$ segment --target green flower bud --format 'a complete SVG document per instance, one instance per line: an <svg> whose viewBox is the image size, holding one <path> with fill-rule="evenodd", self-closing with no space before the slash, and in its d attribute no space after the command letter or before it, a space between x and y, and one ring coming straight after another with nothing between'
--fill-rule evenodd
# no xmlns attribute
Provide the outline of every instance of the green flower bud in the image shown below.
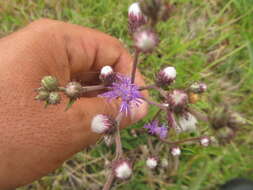
<svg viewBox="0 0 253 190"><path fill-rule="evenodd" d="M51 92L49 95L47 102L49 104L56 104L60 103L61 99L60 94L57 92Z"/></svg>
<svg viewBox="0 0 253 190"><path fill-rule="evenodd" d="M38 95L34 98L37 100L41 100L42 101L47 100L49 96L49 92L44 90L40 90L39 92L38 90Z"/></svg>
<svg viewBox="0 0 253 190"><path fill-rule="evenodd" d="M57 90L59 84L58 83L57 79L55 77L49 76L45 76L41 81L41 83L42 87L43 87L48 90L51 91Z"/></svg>

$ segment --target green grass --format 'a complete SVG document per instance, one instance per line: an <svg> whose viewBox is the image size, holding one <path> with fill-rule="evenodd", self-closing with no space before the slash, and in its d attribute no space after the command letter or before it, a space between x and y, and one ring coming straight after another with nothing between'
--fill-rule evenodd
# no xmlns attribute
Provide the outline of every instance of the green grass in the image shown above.
<svg viewBox="0 0 253 190"><path fill-rule="evenodd" d="M159 29L161 40L157 53L141 58L142 62L140 66L142 73L146 76L147 83L151 82L155 71L167 64L171 64L175 66L178 72L178 77L175 86L181 88L194 81L199 80L205 81L209 85L208 96L195 106L201 109L211 108L215 105L219 105L223 102L229 103L234 110L240 113L249 120L253 114L253 76L253 28L252 24L253 16L253 0L174 0L175 8L171 19L164 23L159 24ZM132 129L139 128L154 114L156 108L151 108L149 115L142 121L131 128L122 131L123 145L126 154L135 160L135 173L129 182L117 182L115 189L124 190L134 189L139 190L151 190L155 189L170 190L208 190L217 189L217 186L234 177L245 177L253 179L253 134L252 125L245 125L233 142L224 146L213 146L203 149L196 145L183 146L183 154L180 159L179 170L175 173L171 173L172 169L162 169L150 173L144 166L145 156L143 152L147 146L147 134L132 135ZM97 29L112 35L122 40L130 47L131 43L127 30L127 7L133 1L127 0L122 1L116 0L37 0L5 0L0 3L0 36L2 37L14 31L39 18L44 17L61 20ZM101 143L92 149L77 154L70 160L65 162L62 167L53 173L19 190L37 190L46 189L50 190L71 189L79 189L96 190L104 183L106 171L103 165L107 159L112 160L113 152ZM168 147L159 143L155 139L151 140L160 157L169 158L169 163L173 164L168 152ZM201 123L201 133L207 131L212 132L205 124ZM150 93L156 95L155 91Z"/></svg>

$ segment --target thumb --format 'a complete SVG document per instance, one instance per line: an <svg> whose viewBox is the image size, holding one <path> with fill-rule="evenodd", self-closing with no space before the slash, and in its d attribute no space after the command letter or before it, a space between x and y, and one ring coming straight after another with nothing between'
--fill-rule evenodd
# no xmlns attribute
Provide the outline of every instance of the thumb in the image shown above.
<svg viewBox="0 0 253 190"><path fill-rule="evenodd" d="M76 132L76 138L75 136L76 141L81 143L73 143L79 145L78 149L88 146L95 143L101 136L91 130L91 123L93 118L99 114L107 115L115 119L119 113L119 110L121 101L119 100L108 101L107 99L100 97L94 97L90 98L82 98L78 100L73 105L68 111L70 116L70 121L78 128ZM141 104L137 107L133 107L130 111L130 115L125 115L120 123L121 128L125 127L135 122L141 118L146 114L146 104Z"/></svg>

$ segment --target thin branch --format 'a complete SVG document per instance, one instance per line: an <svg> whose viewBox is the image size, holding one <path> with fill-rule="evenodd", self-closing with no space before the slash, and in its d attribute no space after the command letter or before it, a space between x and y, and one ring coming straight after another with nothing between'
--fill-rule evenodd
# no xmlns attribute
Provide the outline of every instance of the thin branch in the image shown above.
<svg viewBox="0 0 253 190"><path fill-rule="evenodd" d="M168 106L163 104L158 103L145 98L145 97L140 98L142 99L148 103L149 104L154 105L158 107L163 110L167 110Z"/></svg>
<svg viewBox="0 0 253 190"><path fill-rule="evenodd" d="M140 51L136 49L135 52L134 57L134 61L132 66L131 79L131 83L134 83L135 79L135 76L138 63L138 59L140 52Z"/></svg>
<svg viewBox="0 0 253 190"><path fill-rule="evenodd" d="M100 90L108 88L102 84L103 85L99 85L87 86L82 87L82 93L87 93L88 92Z"/></svg>
<svg viewBox="0 0 253 190"><path fill-rule="evenodd" d="M152 85L143 86L139 87L139 89L140 91L150 89L154 89L156 85L157 84L150 84Z"/></svg>
<svg viewBox="0 0 253 190"><path fill-rule="evenodd" d="M123 114L120 112L117 116L115 120L116 120L117 123L115 137L116 151L116 155L114 161L117 160L119 160L122 156L123 153L121 140L120 133L120 123L123 117ZM106 181L105 186L104 184L103 190L110 190L115 178L115 176L112 171Z"/></svg>
<svg viewBox="0 0 253 190"><path fill-rule="evenodd" d="M202 138L206 138L208 136L202 136L200 137L190 138L177 141L173 142L167 141L163 139L160 139L161 141L167 144L175 146L176 145L182 144L188 142L196 141L200 141Z"/></svg>

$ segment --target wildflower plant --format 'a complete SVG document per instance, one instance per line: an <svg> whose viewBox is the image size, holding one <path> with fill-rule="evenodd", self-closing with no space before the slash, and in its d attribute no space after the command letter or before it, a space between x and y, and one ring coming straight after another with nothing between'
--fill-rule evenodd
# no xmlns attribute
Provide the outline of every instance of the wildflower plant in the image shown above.
<svg viewBox="0 0 253 190"><path fill-rule="evenodd" d="M179 156L183 155L182 146L187 143L196 143L203 147L209 146L212 142L213 137L207 135L186 139L182 139L173 142L169 139L172 135L176 136L180 133L193 131L197 130L200 120L208 124L214 129L228 128L231 132L223 135L229 140L234 136L239 125L244 123L242 118L229 110L225 105L223 109L214 109L206 114L198 111L193 106L207 90L207 85L201 81L197 81L183 88L177 89L173 86L177 76L176 68L172 65L168 65L157 72L153 83L146 86L138 86L134 83L135 79L136 69L139 63L139 59L140 55L148 56L155 51L159 43L159 37L156 27L157 23L165 21L169 18L172 7L171 5L162 0L141 0L129 6L128 19L129 33L133 40L134 54L134 62L132 68L131 75L127 76L114 72L113 68L109 66L104 66L101 70L99 78L101 81L101 85L89 86L83 86L77 82L70 82L64 87L60 87L56 78L52 76L45 76L41 82L41 87L37 89L38 94L36 100L44 101L46 105L54 105L60 103L61 99L60 92L63 92L70 99L66 109L71 109L71 105L84 94L91 91L96 91L102 89L106 91L98 96L108 99L108 101L115 99L121 99L121 105L117 117L113 118L108 115L103 115L99 113L95 115L91 122L91 131L95 133L102 134L105 142L108 145L115 143L115 158L111 163L111 172L102 190L110 190L115 179L122 180L130 179L133 172L133 163L130 158L125 158L123 154L119 126L122 118L129 115L133 107L137 107L145 101L150 104L157 107L158 111L150 121L144 125L142 129L148 134L156 138L163 143L167 144L170 148L169 154L175 158L177 164ZM151 154L146 159L146 167L153 170L159 166L159 156ZM160 95L160 100L156 102L141 95L141 91L150 89L156 90ZM168 167L167 159L161 159L161 167Z"/></svg>

